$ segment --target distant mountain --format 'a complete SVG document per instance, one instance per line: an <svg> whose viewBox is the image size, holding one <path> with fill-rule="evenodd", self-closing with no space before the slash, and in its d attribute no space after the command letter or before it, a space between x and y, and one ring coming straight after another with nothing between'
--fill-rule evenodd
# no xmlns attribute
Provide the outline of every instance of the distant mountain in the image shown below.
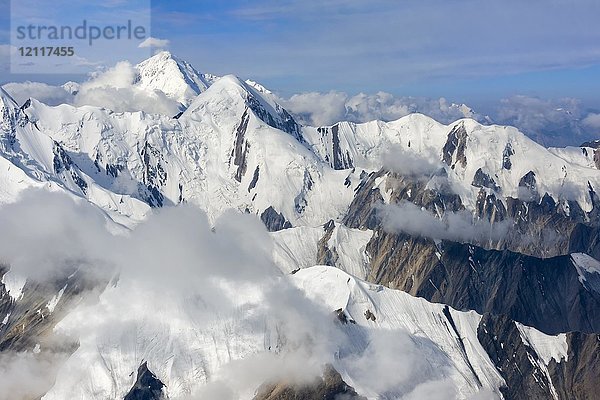
<svg viewBox="0 0 600 400"><path fill-rule="evenodd" d="M137 74L135 85L141 88L149 90L160 90L169 97L187 106L199 94L208 88L218 77L213 75L200 73L192 67L189 63L174 56L169 51L163 51L140 63L136 66Z"/></svg>

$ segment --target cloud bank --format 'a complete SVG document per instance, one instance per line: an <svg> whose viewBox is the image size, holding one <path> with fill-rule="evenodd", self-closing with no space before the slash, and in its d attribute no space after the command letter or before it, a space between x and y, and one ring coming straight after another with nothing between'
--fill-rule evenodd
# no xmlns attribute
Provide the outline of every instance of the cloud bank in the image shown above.
<svg viewBox="0 0 600 400"><path fill-rule="evenodd" d="M37 82L11 83L2 86L20 105L30 98L34 98L44 103L52 106L62 104L69 104L75 106L90 106L103 107L118 112L131 112L142 111L172 116L179 112L179 103L165 95L162 91L151 91L139 88L135 85L136 73L135 67L128 62L118 62L114 67L92 74L88 80L80 84L68 83L62 86L55 86Z"/></svg>
<svg viewBox="0 0 600 400"><path fill-rule="evenodd" d="M258 386L266 382L307 383L320 375L326 362L339 366L369 390L383 393L384 398L419 398L421 393L440 396L452 389L443 377L448 360L433 342L421 342L402 330L387 332L350 325L345 331L336 322L331 310L310 299L277 269L272 259L272 239L257 217L233 212L226 213L211 225L205 213L190 205L157 210L133 230L112 234L110 220L95 207L65 195L30 189L15 203L0 207L0 252L15 274L41 281L65 277L75 268L84 274L108 285L102 294L87 299L68 314L55 329L56 333L80 344L70 359L54 357L43 348L41 355L4 353L1 357L0 399L13 398L15 385L28 395L48 390L57 371L57 383L49 394L68 393L77 396L74 388L95 386L103 379L118 383L119 390L128 390L135 378L132 374L143 360L147 360L152 371L165 383L188 368L206 372L181 386L169 387L175 398L197 399L210 397L234 400L251 397ZM97 366L92 378L82 366ZM339 357L340 348L357 349ZM176 362L169 367L174 354Z"/></svg>
<svg viewBox="0 0 600 400"><path fill-rule="evenodd" d="M555 99L544 99L530 96L520 95L502 99L490 106L491 112L487 116L466 105L453 103L443 98L436 99L396 96L382 91L371 95L361 93L353 97L343 92L331 91L326 93L312 92L296 94L286 99L278 99L280 103L289 110L304 124L312 126L332 125L340 121L347 121L359 123L375 120L392 121L412 113L422 113L442 123L448 124L463 118L471 118L485 124L494 123L514 126L533 139L546 146L556 146L579 145L584 141L597 138L600 127L599 114L587 110L579 100L571 98Z"/></svg>
<svg viewBox="0 0 600 400"><path fill-rule="evenodd" d="M511 222L507 220L493 223L483 220L473 220L472 214L467 211L447 212L439 218L429 211L409 202L404 201L396 205L384 205L378 209L383 220L383 228L391 232L401 232L417 236L467 243L482 243L501 240L506 236L512 226Z"/></svg>
<svg viewBox="0 0 600 400"><path fill-rule="evenodd" d="M464 117L484 119L466 106L450 103L445 98L433 99L395 96L389 93L381 92L371 95L362 93L352 96L342 92L331 91L327 93L310 92L293 95L288 99L279 99L282 105L296 115L303 124L314 126L332 125L340 121L347 121L359 123L374 120L382 120L387 121L394 120L415 112L423 113L442 122L449 123Z"/></svg>

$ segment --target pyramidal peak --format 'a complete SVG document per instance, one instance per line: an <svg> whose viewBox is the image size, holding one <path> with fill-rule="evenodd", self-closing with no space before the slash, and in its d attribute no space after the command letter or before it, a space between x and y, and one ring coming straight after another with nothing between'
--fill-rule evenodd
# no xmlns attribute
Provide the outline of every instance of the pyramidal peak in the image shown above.
<svg viewBox="0 0 600 400"><path fill-rule="evenodd" d="M136 80L136 85L141 88L151 90L159 90L169 97L179 102L185 106L189 105L196 96L207 89L218 77L208 74L204 74L195 69L191 64L173 55L167 51L163 51L143 61L136 66L138 73Z"/></svg>

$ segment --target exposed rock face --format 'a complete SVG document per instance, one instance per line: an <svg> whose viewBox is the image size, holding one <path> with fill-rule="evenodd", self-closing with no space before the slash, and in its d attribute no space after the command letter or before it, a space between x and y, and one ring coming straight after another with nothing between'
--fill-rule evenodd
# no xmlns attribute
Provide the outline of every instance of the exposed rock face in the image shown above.
<svg viewBox="0 0 600 400"><path fill-rule="evenodd" d="M23 287L21 295L16 299L9 295L4 284L0 283L0 321L5 322L0 325L0 352L8 350L20 352L33 349L37 343L44 343L52 338L54 326L64 317L66 311L78 304L82 299L86 292L95 288L102 289L103 283L86 279L78 273L74 273L68 278L58 278L48 283L39 283L32 281L27 281ZM0 267L0 275L4 275L8 269ZM70 344L60 351L69 351Z"/></svg>
<svg viewBox="0 0 600 400"><path fill-rule="evenodd" d="M310 173L308 170L304 170L303 184L299 194L295 196L294 200L294 204L295 210L298 214L302 214L308 204L307 197L308 193L312 190L314 182Z"/></svg>
<svg viewBox="0 0 600 400"><path fill-rule="evenodd" d="M578 400L598 398L598 382L600 382L600 335L596 334L585 334L578 332L567 333L568 359L559 363L552 359L548 368L557 393L560 399L571 399Z"/></svg>
<svg viewBox="0 0 600 400"><path fill-rule="evenodd" d="M317 378L313 383L304 385L291 384L286 382L282 382L273 384L267 384L260 388L258 393L253 400L314 400L318 399L329 400L353 399L354 400L366 400L366 398L357 394L354 389L345 383L339 373L330 365L326 366L322 377Z"/></svg>
<svg viewBox="0 0 600 400"><path fill-rule="evenodd" d="M489 193L485 190L481 189L478 194L475 211L477 218L488 221L492 223L505 220L507 216L507 211L501 200L493 193Z"/></svg>
<svg viewBox="0 0 600 400"><path fill-rule="evenodd" d="M384 284L433 301L447 304L457 309L472 309L481 313L506 314L515 320L548 333L555 333L571 331L600 332L600 296L584 287L579 280L579 276L569 256L562 256L546 259L542 259L508 251L487 250L473 245L443 241L438 244L429 239L412 237L405 234L391 234L379 228L366 248L371 258L370 273L367 280Z"/></svg>
<svg viewBox="0 0 600 400"><path fill-rule="evenodd" d="M249 194L251 191L251 190L255 188L259 178L260 169L259 166L257 166L254 172L253 177L249 185L248 190Z"/></svg>
<svg viewBox="0 0 600 400"><path fill-rule="evenodd" d="M340 146L339 129L339 125L335 124L331 129L332 135L332 140L333 168L337 170L342 169L347 169L353 167L352 159L348 153L343 154Z"/></svg>
<svg viewBox="0 0 600 400"><path fill-rule="evenodd" d="M265 108L257 98L248 92L247 95L247 102L248 106L259 118L270 126L281 130L288 133L301 142L304 142L300 127L289 112L278 104L275 104L275 111L276 115L273 115L268 111Z"/></svg>
<svg viewBox="0 0 600 400"><path fill-rule="evenodd" d="M494 316L485 314L478 328L478 339L505 380L506 386L500 389L506 400L521 399L552 399L555 392L553 385L549 378L544 372L544 366L535 351L524 342L514 321L505 316Z"/></svg>
<svg viewBox="0 0 600 400"><path fill-rule="evenodd" d="M453 127L442 150L442 160L453 169L458 162L462 167L466 167L467 163L465 152L468 136L463 121Z"/></svg>
<svg viewBox="0 0 600 400"><path fill-rule="evenodd" d="M62 179L72 179L75 184L77 185L84 195L87 193L88 185L86 181L82 177L82 175L79 169L73 162L71 158L61 145L55 141L53 143L53 168L55 173L62 175Z"/></svg>
<svg viewBox="0 0 600 400"><path fill-rule="evenodd" d="M492 177L491 177L480 168L476 172L472 182L472 186L483 188L483 187L491 189L499 193L500 188Z"/></svg>
<svg viewBox="0 0 600 400"><path fill-rule="evenodd" d="M594 140L592 141L588 141L583 143L578 147L589 147L595 149L600 148L600 140Z"/></svg>
<svg viewBox="0 0 600 400"><path fill-rule="evenodd" d="M474 218L493 223L507 221L501 228L507 233L503 236L497 234L493 241L486 237L475 244L490 249L508 249L512 251L545 258L577 252L584 252L600 259L600 218L597 207L588 213L584 212L577 202L566 200L556 201L546 193L541 198L529 196L529 199L502 198L487 187L482 187L476 200ZM444 185L443 173L433 177L429 182L416 180L381 170L368 175L357 188L355 197L343 221L349 227L375 230L381 223L379 206L384 202L379 189L374 183L379 179L385 179L385 187L388 192L390 204L407 201L424 208L437 215L464 210L461 198ZM531 172L523 177L521 187L530 194L535 192L535 174Z"/></svg>
<svg viewBox="0 0 600 400"><path fill-rule="evenodd" d="M567 357L559 360L552 358L547 365L540 355L524 341L514 321L506 316L494 316L489 314L484 316L478 328L478 338L506 382L506 387L500 389L506 400L519 399L548 399L555 398L560 400L581 399L593 399L597 397L597 383L600 378L600 338L598 334L585 334L578 332L566 333Z"/></svg>
<svg viewBox="0 0 600 400"><path fill-rule="evenodd" d="M335 249L336 248L329 248L328 243L331 238L333 231L335 228L335 224L333 220L331 220L326 224L324 226L324 236L318 241L317 246L317 265L324 265L335 266L337 261L339 257Z"/></svg>
<svg viewBox="0 0 600 400"><path fill-rule="evenodd" d="M327 150L324 159L334 170L341 170L353 168L354 164L351 156L347 150L343 151L340 142L340 133L339 135L340 125L336 124L331 127L321 127L317 128L317 132L321 134L321 140L325 143L327 143Z"/></svg>
<svg viewBox="0 0 600 400"><path fill-rule="evenodd" d="M247 154L249 149L249 145L247 141L245 141L245 135L249 119L248 109L247 108L242 116L241 121L236 130L236 137L234 146L233 161L234 165L238 167L235 173L235 179L240 182L247 169Z"/></svg>
<svg viewBox="0 0 600 400"><path fill-rule="evenodd" d="M165 162L159 150L154 147L150 143L146 142L140 153L142 159L144 164L144 171L142 179L142 182L146 190L140 195L151 207L162 207L165 202L164 196L161 192L161 188L167 183L167 173L163 165Z"/></svg>
<svg viewBox="0 0 600 400"><path fill-rule="evenodd" d="M512 166L511 156L515 154L511 144L507 143L505 148L503 152L502 167L504 169L509 170L513 167Z"/></svg>
<svg viewBox="0 0 600 400"><path fill-rule="evenodd" d="M290 222L286 220L283 214L279 213L271 206L262 213L260 217L262 221L270 232L278 231L284 229L291 228L292 226Z"/></svg>
<svg viewBox="0 0 600 400"><path fill-rule="evenodd" d="M166 398L163 392L164 384L148 369L146 361L139 366L137 373L137 378L135 384L124 398L124 400L165 400Z"/></svg>
<svg viewBox="0 0 600 400"><path fill-rule="evenodd" d="M343 221L346 226L353 228L362 228L371 229L376 227L380 221L377 215L377 210L376 206L383 203L383 198L378 188L373 188L376 179L384 175L384 170L364 176L356 190L356 194Z"/></svg>
<svg viewBox="0 0 600 400"><path fill-rule="evenodd" d="M474 309L481 313L506 314L513 319L549 333L572 331L600 332L600 315L595 309L599 304L598 295L583 286L569 257L559 255L582 251L598 258L600 251L598 228L583 223L587 215L574 203L558 204L547 194L537 202L508 198L505 203L487 188L481 188L477 201L475 217L495 224L504 221L504 226L497 229L508 229L506 235L500 239L478 239L478 245L462 244L416 237L401 233L385 232L377 210L383 199L374 182L379 178L386 179L386 190L391 190L390 203L409 201L436 214L463 210L460 197L447 192L436 190L425 183L380 171L371 175L359 186L344 222L351 227L374 229L374 234L367 246L370 262L368 280L400 289L435 302L442 302L458 309ZM532 173L522 180L533 189L536 176Z"/></svg>
<svg viewBox="0 0 600 400"><path fill-rule="evenodd" d="M530 171L522 177L519 182L519 187L524 189L528 191L527 195L528 194L530 199L538 199L539 195L537 188L537 183L534 171Z"/></svg>

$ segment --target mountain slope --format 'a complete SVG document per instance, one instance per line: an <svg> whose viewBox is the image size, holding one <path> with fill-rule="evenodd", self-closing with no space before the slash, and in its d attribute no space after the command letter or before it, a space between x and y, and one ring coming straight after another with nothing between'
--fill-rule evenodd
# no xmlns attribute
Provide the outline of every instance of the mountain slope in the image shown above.
<svg viewBox="0 0 600 400"><path fill-rule="evenodd" d="M46 356L65 336L64 360L57 364L56 379L44 398L120 399L144 389L137 378L157 386L149 395L160 396L161 386L171 399L221 394L227 388L240 398L254 398L259 387L299 394L286 372L321 394L323 370L329 364L340 376L333 380L368 398L411 398L434 389L463 400L482 391L506 398L568 398L571 391L584 398L595 393L597 347L592 342L600 327L598 317L600 254L598 191L600 176L595 148L545 149L512 127L484 126L466 118L446 126L418 113L391 122L341 123L327 127L301 127L267 89L252 81L205 75L168 53L161 53L139 64L137 85L148 90L160 90L183 105L179 116L135 112L119 113L96 107L49 106L32 99L19 108L6 92L0 92L0 212L27 200L28 188L61 193L99 213L110 228L85 252L65 262L71 269L43 282L1 265L0 343L2 352L25 351ZM253 225L244 213L261 220L269 231ZM207 212L203 217L190 213L189 203ZM110 265L99 276L86 273ZM79 231L64 236L68 244Z"/></svg>

